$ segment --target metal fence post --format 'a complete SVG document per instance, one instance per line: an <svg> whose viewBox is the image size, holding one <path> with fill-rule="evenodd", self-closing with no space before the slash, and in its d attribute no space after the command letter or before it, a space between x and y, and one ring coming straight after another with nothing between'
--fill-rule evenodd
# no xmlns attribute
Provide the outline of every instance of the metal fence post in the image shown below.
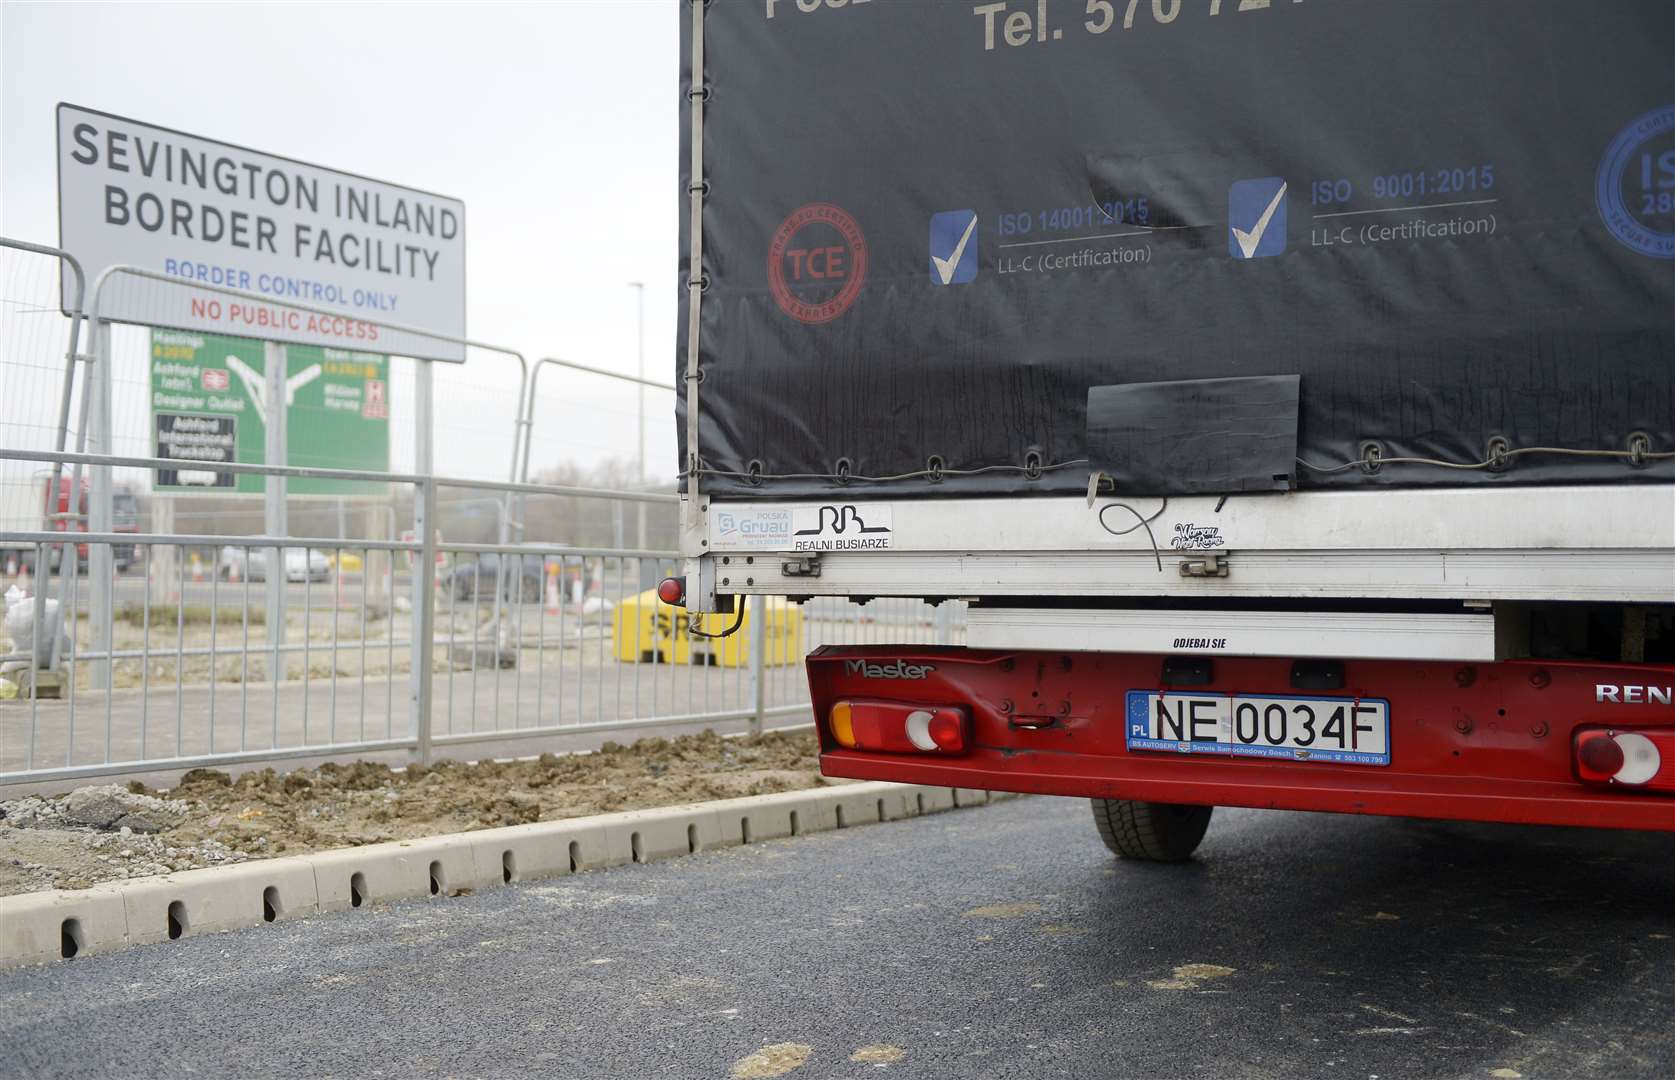
<svg viewBox="0 0 1675 1080"><path fill-rule="evenodd" d="M765 695L767 620L767 596L755 595L749 598L750 609L748 613L750 622L749 651L749 662L752 679L752 714L749 726L752 734L762 734L766 708Z"/></svg>
<svg viewBox="0 0 1675 1080"><path fill-rule="evenodd" d="M419 764L428 766L431 762L433 725L433 677L436 559L435 531L436 485L434 478L428 477L421 484L415 503L415 529L423 539L413 577L414 589L411 672L413 729L415 740L415 757Z"/></svg>

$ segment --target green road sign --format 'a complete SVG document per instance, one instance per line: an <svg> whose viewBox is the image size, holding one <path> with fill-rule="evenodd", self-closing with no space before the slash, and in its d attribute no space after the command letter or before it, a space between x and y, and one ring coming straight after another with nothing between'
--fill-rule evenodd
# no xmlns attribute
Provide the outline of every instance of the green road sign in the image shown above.
<svg viewBox="0 0 1675 1080"><path fill-rule="evenodd" d="M155 456L179 463L154 474L154 489L160 492L210 494L260 494L264 489L264 477L208 472L203 463L266 463L266 420L272 411L268 400L263 343L254 340L177 331L152 330L149 366ZM287 352L287 443L290 465L380 471L389 469L389 364L387 356L314 346L288 345ZM375 483L298 478L289 481L288 495L383 496L388 486Z"/></svg>

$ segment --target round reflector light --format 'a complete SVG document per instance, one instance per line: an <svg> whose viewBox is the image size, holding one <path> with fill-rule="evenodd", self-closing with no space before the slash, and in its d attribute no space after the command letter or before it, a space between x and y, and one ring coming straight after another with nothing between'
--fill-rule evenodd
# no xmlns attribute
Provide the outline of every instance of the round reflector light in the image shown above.
<svg viewBox="0 0 1675 1080"><path fill-rule="evenodd" d="M938 748L947 751L958 751L963 749L963 732L960 718L955 714L941 710L928 725L928 734Z"/></svg>
<svg viewBox="0 0 1675 1080"><path fill-rule="evenodd" d="M663 602L671 606L681 606L684 601L684 580L677 577L670 577L662 580L657 587L657 596Z"/></svg>
<svg viewBox="0 0 1675 1080"><path fill-rule="evenodd" d="M1591 773L1601 777L1611 777L1622 768L1625 758L1622 746L1606 732L1601 731L1582 735L1577 751L1580 764Z"/></svg>

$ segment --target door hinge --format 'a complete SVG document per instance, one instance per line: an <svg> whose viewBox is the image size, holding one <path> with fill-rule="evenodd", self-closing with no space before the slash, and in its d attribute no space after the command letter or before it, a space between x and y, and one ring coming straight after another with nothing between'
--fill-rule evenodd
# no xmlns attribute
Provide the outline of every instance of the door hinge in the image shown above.
<svg viewBox="0 0 1675 1080"><path fill-rule="evenodd" d="M1181 560L1179 571L1182 577L1213 577L1224 578L1229 576L1230 567L1220 553L1206 553L1200 556Z"/></svg>
<svg viewBox="0 0 1675 1080"><path fill-rule="evenodd" d="M819 577L821 572L819 555L812 555L785 559L781 561L782 576L793 577Z"/></svg>

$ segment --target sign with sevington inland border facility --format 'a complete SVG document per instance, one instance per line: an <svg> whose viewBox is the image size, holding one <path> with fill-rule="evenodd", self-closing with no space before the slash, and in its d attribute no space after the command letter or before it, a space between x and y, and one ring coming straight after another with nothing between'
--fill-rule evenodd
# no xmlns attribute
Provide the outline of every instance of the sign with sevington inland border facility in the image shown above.
<svg viewBox="0 0 1675 1080"><path fill-rule="evenodd" d="M206 463L266 464L266 426L277 409L268 392L262 341L173 330L152 330L148 364L154 455L175 464L155 472L152 486L159 492L212 495L259 494L265 489L263 476L211 471ZM389 466L389 364L386 356L308 345L286 346L285 416L288 465L386 472ZM288 480L288 495L386 496L387 484L306 477Z"/></svg>
<svg viewBox="0 0 1675 1080"><path fill-rule="evenodd" d="M259 294L270 299L256 301L129 276L112 278L100 298L100 316L122 322L317 346L462 362L465 347L375 325L380 320L458 337L465 336L465 209L462 201L61 103L57 110L60 246L81 262L90 286L111 265L132 265L176 279ZM66 312L74 301L74 280L66 267L62 287ZM323 315L286 306L287 302L326 308L341 314Z"/></svg>

